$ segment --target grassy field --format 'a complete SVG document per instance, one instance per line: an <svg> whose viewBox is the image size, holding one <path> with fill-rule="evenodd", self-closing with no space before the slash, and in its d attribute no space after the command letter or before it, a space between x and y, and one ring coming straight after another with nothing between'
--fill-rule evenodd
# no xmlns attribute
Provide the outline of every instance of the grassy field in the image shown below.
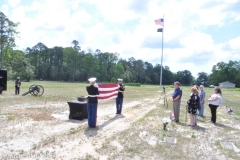
<svg viewBox="0 0 240 160"><path fill-rule="evenodd" d="M240 148L240 110L239 106L240 102L240 93L239 89L223 89L223 104L217 109L217 124L214 125L209 122L210 118L210 112L209 107L205 104L205 118L198 118L198 126L193 128L188 126L189 120L188 115L185 123L186 114L185 105L190 93L190 87L182 87L183 91L180 119L180 123L171 122L167 127L167 131L163 130L162 118L166 117L169 118L169 113L172 109L171 94L173 90L172 86L166 86L166 95L168 99L168 107L163 105L163 99L159 91L159 86L143 85L140 87L126 86L126 89L122 115L115 115L115 101L111 100L106 102L99 103L98 110L97 128L91 130L87 126L87 120L80 121L74 120L68 120L69 107L67 101L75 99L79 96L83 96L87 95L85 87L89 84L77 83L51 82L39 81L22 83L21 94L27 91L30 85L35 84L42 85L45 89L44 94L40 97L36 97L29 95L23 96L14 94L14 81L8 81L8 91L4 91L0 98L0 126L1 130L0 139L0 159L22 159L26 158L35 159L102 159L161 159L165 160L172 159L240 159L240 152L236 152L232 150L223 148L220 142L232 142L236 147ZM215 91L211 88L205 88L206 94L206 99ZM176 138L176 143L168 143L164 141L167 137L172 137ZM234 114L227 114L225 106L233 108ZM160 102L158 106L156 102Z"/></svg>

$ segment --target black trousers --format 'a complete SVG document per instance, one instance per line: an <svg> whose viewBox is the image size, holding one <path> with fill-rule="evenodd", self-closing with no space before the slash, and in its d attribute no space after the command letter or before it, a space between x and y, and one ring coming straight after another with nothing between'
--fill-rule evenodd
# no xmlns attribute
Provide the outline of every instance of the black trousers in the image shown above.
<svg viewBox="0 0 240 160"><path fill-rule="evenodd" d="M15 86L15 94L19 94L20 92L20 87Z"/></svg>
<svg viewBox="0 0 240 160"><path fill-rule="evenodd" d="M219 106L210 104L209 105L211 112L212 118L211 116L211 121L214 123L216 123L216 115L217 107Z"/></svg>

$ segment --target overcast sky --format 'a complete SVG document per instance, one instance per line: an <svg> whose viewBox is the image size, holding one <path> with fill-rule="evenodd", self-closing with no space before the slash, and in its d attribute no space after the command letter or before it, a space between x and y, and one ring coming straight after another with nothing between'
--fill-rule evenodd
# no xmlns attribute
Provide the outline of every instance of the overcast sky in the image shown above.
<svg viewBox="0 0 240 160"><path fill-rule="evenodd" d="M164 35L163 66L169 66L171 71L175 72L187 69L196 77L198 72L203 72L211 73L212 66L218 62L222 61L227 62L230 60L240 60L240 0L203 0L199 1L187 0L34 0L0 0L0 7L1 11L14 22L20 22L18 30L20 33L20 38L16 41L18 48L23 50L27 47L32 47L40 41L49 47L60 46L66 47L71 45L72 40L78 40L81 48L85 50L90 47L93 50L99 49L103 52L115 52L119 53L121 58L128 58L132 57L150 62L154 65L161 62L162 34L156 31L160 26L155 25L154 20L164 16Z"/></svg>

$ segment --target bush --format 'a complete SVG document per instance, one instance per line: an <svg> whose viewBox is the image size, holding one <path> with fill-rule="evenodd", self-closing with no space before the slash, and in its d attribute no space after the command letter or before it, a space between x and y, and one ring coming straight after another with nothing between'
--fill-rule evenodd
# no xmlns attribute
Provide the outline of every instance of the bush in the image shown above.
<svg viewBox="0 0 240 160"><path fill-rule="evenodd" d="M141 86L141 84L139 83L124 83L125 86Z"/></svg>

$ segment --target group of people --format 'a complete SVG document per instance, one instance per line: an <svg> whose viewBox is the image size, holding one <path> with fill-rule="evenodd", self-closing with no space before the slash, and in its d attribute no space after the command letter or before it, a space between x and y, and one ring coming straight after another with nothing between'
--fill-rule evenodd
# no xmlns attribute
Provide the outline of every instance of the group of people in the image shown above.
<svg viewBox="0 0 240 160"><path fill-rule="evenodd" d="M202 85L198 86L194 84L192 84L191 90L190 97L187 101L186 108L187 106L187 111L189 114L190 120L190 124L188 125L193 127L197 125L197 116L204 117L204 106L206 94L204 90L204 86ZM88 115L88 125L91 129L96 127L97 117L97 113L98 101L97 97L99 93L97 85L95 85L96 81L96 78L89 78L90 86L87 86L86 89L88 93L88 101L87 105ZM222 101L222 93L220 87L216 86L214 90L214 94L212 94L208 100L208 104L210 108L211 114L211 123L216 123L216 112L219 105L221 105ZM174 92L172 93L173 111L175 119L174 120L175 122L179 122L180 110L181 101L182 95L182 89L180 88L180 84L177 80L173 85L174 85ZM118 95L116 99L116 114L121 114L122 110L123 98L123 93L125 89L124 85L122 84L123 80L122 79L118 79Z"/></svg>
<svg viewBox="0 0 240 160"><path fill-rule="evenodd" d="M197 115L201 117L205 116L204 115L204 106L206 94L204 90L204 86L202 85L201 84L199 88L197 85L193 84L192 84L190 97L187 101L186 108L187 106L187 111L189 114L190 119L190 123L189 126L193 127L197 125ZM211 112L211 123L216 123L216 112L219 105L221 105L222 101L222 93L220 87L216 86L214 90L214 94L212 94L208 100L208 104L210 108ZM179 122L180 107L182 94L182 91L180 87L180 83L178 82L174 82L174 91L172 95L173 109L176 123L177 122Z"/></svg>
<svg viewBox="0 0 240 160"><path fill-rule="evenodd" d="M99 94L98 88L96 84L95 86L96 80L96 78L92 78L88 79L90 83L90 86L87 86L86 89L88 93L88 101L87 105L88 115L88 125L90 128L94 128L96 127L97 117L97 113L98 101L97 97ZM121 114L122 110L123 98L124 97L123 95L125 88L123 84L122 85L123 80L122 79L118 79L118 94L116 100L116 114Z"/></svg>

